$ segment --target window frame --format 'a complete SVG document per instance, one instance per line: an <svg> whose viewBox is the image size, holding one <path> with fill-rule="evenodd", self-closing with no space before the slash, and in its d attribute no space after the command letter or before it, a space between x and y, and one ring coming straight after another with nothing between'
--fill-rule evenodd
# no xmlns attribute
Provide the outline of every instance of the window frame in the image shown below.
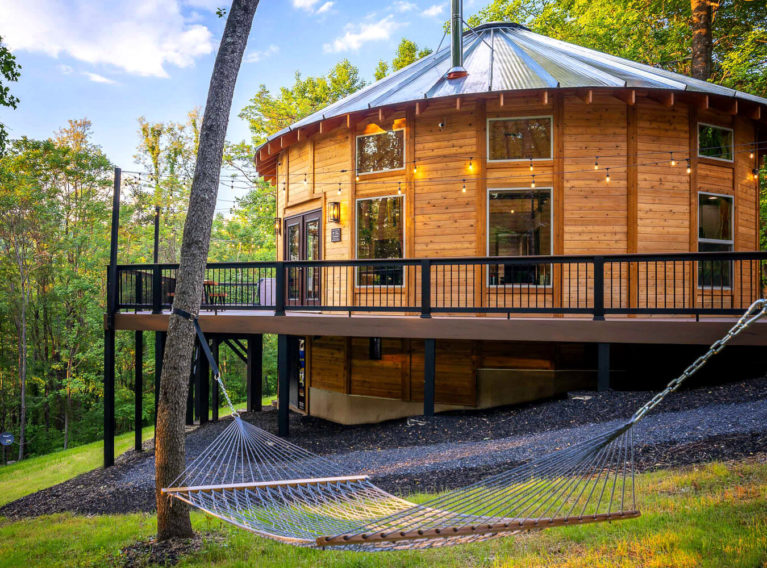
<svg viewBox="0 0 767 568"><path fill-rule="evenodd" d="M407 236L406 225L407 221L406 212L406 194L386 194L359 198L355 198L354 203L354 260L400 260L406 258L406 240ZM399 259L360 259L358 256L358 230L359 226L358 217L358 203L362 201L367 201L388 198L398 198L402 199L402 218L403 222L402 239L402 246L403 256ZM384 287L392 289L404 289L406 285L405 271L403 265L403 273L402 284L396 285L377 284L363 285L359 285L358 272L359 266L355 266L354 275L354 288L359 289L380 288Z"/></svg>
<svg viewBox="0 0 767 568"><path fill-rule="evenodd" d="M499 187L487 188L486 193L486 258L505 258L491 256L490 251L490 192L522 192L541 191L548 190L551 204L550 209L550 233L551 251L546 255L539 256L553 256L554 242L554 190L553 186L542 186L534 189L527 187ZM536 284L534 285L521 283L515 284L501 284L490 285L490 261L486 269L486 287L489 289L531 287L548 289L553 288L553 263L549 263L552 268L552 277L549 284L540 285Z"/></svg>
<svg viewBox="0 0 767 568"><path fill-rule="evenodd" d="M490 123L496 121L536 119L546 118L550 120L551 127L550 146L550 157L546 158L532 158L532 162L541 162L552 161L554 158L554 139L555 135L554 114L548 115L522 116L495 117L487 118L486 125L486 154L488 163L509 163L530 162L531 157L500 159L490 159L490 133L491 135Z"/></svg>
<svg viewBox="0 0 767 568"><path fill-rule="evenodd" d="M734 145L735 138L734 137L734 128L703 122L697 122L696 131L696 150L698 158L713 160L728 163L734 163L735 150ZM700 133L700 126L705 126L722 130L729 131L731 135L730 153L732 157L730 159L705 155L701 154Z"/></svg>
<svg viewBox="0 0 767 568"><path fill-rule="evenodd" d="M731 195L699 190L697 193L697 226L696 230L697 242L697 252L700 252L700 243L709 244L730 245L733 249L729 252L734 252L735 246L735 196ZM700 195L706 195L729 199L731 201L730 212L730 221L731 239L727 240L703 238L699 237L700 231L700 221L701 217L700 212ZM708 289L733 290L733 281L734 277L732 261L720 261L729 263L730 279L730 285L726 286L705 285L700 282L699 274L696 274L696 288L700 290Z"/></svg>
<svg viewBox="0 0 767 568"><path fill-rule="evenodd" d="M404 171L407 167L407 124L406 127L387 130L381 132L369 134L357 134L355 137L355 161L354 165L355 175L360 176L364 176L392 172ZM381 136L390 132L397 132L402 130L403 134L402 157L402 167L362 172L359 171L359 157L358 140L363 137Z"/></svg>

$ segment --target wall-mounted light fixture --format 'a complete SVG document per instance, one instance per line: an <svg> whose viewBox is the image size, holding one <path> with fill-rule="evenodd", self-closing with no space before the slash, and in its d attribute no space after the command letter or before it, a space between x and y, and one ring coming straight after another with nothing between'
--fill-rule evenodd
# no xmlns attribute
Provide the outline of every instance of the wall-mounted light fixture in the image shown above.
<svg viewBox="0 0 767 568"><path fill-rule="evenodd" d="M274 221L274 230L277 235L281 235L281 227L282 223L281 222L281 218L275 216Z"/></svg>
<svg viewBox="0 0 767 568"><path fill-rule="evenodd" d="M328 222L337 224L340 223L341 217L340 202L331 201L333 202L328 202Z"/></svg>
<svg viewBox="0 0 767 568"><path fill-rule="evenodd" d="M369 338L369 360L382 360L382 339L379 337Z"/></svg>

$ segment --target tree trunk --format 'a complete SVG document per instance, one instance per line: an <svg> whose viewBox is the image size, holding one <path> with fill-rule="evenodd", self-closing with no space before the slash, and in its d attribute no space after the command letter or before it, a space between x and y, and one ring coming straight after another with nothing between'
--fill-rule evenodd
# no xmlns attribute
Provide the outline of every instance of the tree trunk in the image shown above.
<svg viewBox="0 0 767 568"><path fill-rule="evenodd" d="M20 317L19 350L19 368L20 390L20 405L19 438L18 442L19 446L18 461L23 460L24 456L26 421L26 393L27 371L27 322L28 292L28 286L24 286L22 281L22 301Z"/></svg>
<svg viewBox="0 0 767 568"><path fill-rule="evenodd" d="M235 84L259 0L234 0L231 6L212 74L202 125L193 181L181 248L173 307L198 315L203 289L203 282L216 199L226 133ZM173 314L170 318L162 371L156 432L156 499L158 519L158 539L163 540L174 537L187 537L193 535L188 507L177 501L173 503L161 491L183 472L185 465L185 433L184 420L191 360L195 334L193 323Z"/></svg>
<svg viewBox="0 0 767 568"><path fill-rule="evenodd" d="M691 0L692 20L691 70L692 77L702 80L707 80L711 73L712 49L712 17L713 13L711 0Z"/></svg>

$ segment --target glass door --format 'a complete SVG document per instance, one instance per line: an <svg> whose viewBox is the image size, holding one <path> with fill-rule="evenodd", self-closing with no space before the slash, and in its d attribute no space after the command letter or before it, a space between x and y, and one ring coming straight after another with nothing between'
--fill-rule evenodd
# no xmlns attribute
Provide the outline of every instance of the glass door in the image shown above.
<svg viewBox="0 0 767 568"><path fill-rule="evenodd" d="M285 250L284 258L289 261L313 261L321 259L321 229L320 225L321 211L317 210L285 219ZM314 305L319 304L321 299L320 278L320 269L310 266L289 267L287 273L287 303L294 305Z"/></svg>

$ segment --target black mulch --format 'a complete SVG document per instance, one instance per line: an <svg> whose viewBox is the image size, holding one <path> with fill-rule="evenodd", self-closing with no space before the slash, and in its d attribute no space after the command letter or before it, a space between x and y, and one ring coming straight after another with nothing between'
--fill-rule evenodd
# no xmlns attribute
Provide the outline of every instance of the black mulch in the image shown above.
<svg viewBox="0 0 767 568"><path fill-rule="evenodd" d="M174 538L159 542L153 539L137 542L121 550L120 560L123 568L142 568L152 566L172 566L178 563L182 557L197 551L208 541L223 541L223 536L212 534L197 534L191 538Z"/></svg>
<svg viewBox="0 0 767 568"><path fill-rule="evenodd" d="M571 393L569 397L528 404L482 411L445 413L429 419L421 418L396 420L374 425L342 426L316 418L290 415L291 441L316 453L327 455L342 452L503 438L628 417L654 393L612 391L603 393L589 392ZM68 511L80 514L105 514L155 510L151 449L140 454L131 451L118 458L115 466L106 470L98 469L58 485L30 495L0 508L0 516L25 517ZM639 447L636 454L639 469L643 470L716 460L736 459L767 451L767 433L749 435L724 435L693 443L681 444L670 443ZM665 401L659 411L687 410L715 403L731 403L767 399L767 377L679 391ZM499 470L495 467L389 478L376 478L376 483L391 491L404 494L415 491L431 491L462 486ZM200 452L224 426L220 423L199 428L188 436L188 446ZM276 411L247 414L246 419L269 431L276 432Z"/></svg>

